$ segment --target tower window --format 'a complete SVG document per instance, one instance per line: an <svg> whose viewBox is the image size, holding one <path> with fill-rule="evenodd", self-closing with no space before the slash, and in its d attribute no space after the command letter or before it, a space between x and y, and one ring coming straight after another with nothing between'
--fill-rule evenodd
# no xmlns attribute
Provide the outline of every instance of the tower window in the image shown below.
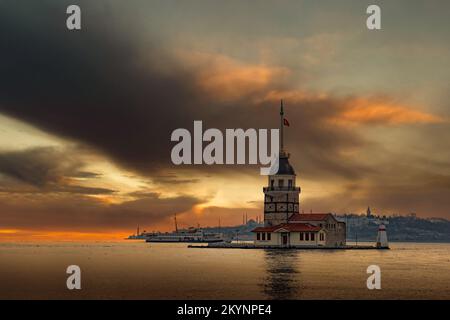
<svg viewBox="0 0 450 320"><path fill-rule="evenodd" d="M315 234L313 233L311 233L311 241L315 241Z"/></svg>
<svg viewBox="0 0 450 320"><path fill-rule="evenodd" d="M260 240L260 233L258 231L257 236L257 240Z"/></svg>
<svg viewBox="0 0 450 320"><path fill-rule="evenodd" d="M300 234L300 241L303 241L304 239L304 234L302 231Z"/></svg>
<svg viewBox="0 0 450 320"><path fill-rule="evenodd" d="M291 188L292 186L292 179L289 179L288 182L288 187Z"/></svg>
<svg viewBox="0 0 450 320"><path fill-rule="evenodd" d="M273 178L270 182L270 185L272 189L274 186L274 181Z"/></svg>
<svg viewBox="0 0 450 320"><path fill-rule="evenodd" d="M279 186L281 189L284 185L284 181L285 180L281 179L279 181Z"/></svg>
<svg viewBox="0 0 450 320"><path fill-rule="evenodd" d="M270 241L271 239L271 233L267 233L267 240Z"/></svg>
<svg viewBox="0 0 450 320"><path fill-rule="evenodd" d="M306 238L304 239L307 241L309 241L309 233L305 233Z"/></svg>
<svg viewBox="0 0 450 320"><path fill-rule="evenodd" d="M265 241L266 239L265 235L267 234L263 233L262 234L262 240Z"/></svg>

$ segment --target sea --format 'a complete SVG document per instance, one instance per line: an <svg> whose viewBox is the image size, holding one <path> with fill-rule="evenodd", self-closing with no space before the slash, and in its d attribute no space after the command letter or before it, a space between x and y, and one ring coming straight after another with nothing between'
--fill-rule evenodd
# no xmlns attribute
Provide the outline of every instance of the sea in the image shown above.
<svg viewBox="0 0 450 320"><path fill-rule="evenodd" d="M0 299L226 299L450 299L450 244L404 243L390 243L391 250L289 250L188 248L188 244L148 243L136 240L101 242L22 242L18 243L6 242L0 243ZM78 265L81 270L81 290L69 290L65 284L69 276L66 272L69 265ZM369 265L378 265L381 271L381 289L368 290L367 285Z"/></svg>

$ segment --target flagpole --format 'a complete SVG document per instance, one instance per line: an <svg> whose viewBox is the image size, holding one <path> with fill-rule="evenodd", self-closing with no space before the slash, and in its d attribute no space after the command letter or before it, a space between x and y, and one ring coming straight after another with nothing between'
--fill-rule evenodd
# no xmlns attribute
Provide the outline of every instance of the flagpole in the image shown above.
<svg viewBox="0 0 450 320"><path fill-rule="evenodd" d="M283 100L281 99L280 117L280 153L281 155L284 151L284 117L283 104Z"/></svg>

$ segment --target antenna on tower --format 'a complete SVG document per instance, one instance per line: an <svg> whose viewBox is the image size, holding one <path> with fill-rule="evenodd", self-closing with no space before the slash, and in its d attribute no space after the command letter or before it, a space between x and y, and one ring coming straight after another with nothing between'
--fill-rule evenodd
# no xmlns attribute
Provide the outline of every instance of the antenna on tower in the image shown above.
<svg viewBox="0 0 450 320"><path fill-rule="evenodd" d="M178 232L177 221L176 216L176 212L174 215L175 230L177 232Z"/></svg>
<svg viewBox="0 0 450 320"><path fill-rule="evenodd" d="M281 98L280 113L280 154L284 152L284 114L283 105L283 101Z"/></svg>

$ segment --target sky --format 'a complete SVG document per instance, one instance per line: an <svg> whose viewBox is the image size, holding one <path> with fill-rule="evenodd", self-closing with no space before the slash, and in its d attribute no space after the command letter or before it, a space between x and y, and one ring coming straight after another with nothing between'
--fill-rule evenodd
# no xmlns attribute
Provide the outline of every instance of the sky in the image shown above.
<svg viewBox="0 0 450 320"><path fill-rule="evenodd" d="M376 215L416 213L420 217L450 217L450 62L449 21L450 1L424 1L311 1L201 1L20 1L2 0L0 4L0 191L0 240L19 239L92 239L119 238L132 233L138 225L145 230L172 230L174 213L181 227L218 225L219 217L223 226L241 224L243 213L254 219L262 215L263 187L267 182L255 165L227 166L176 166L171 161L171 132L179 127L193 131L193 120L202 120L204 128L277 128L279 101L284 100L286 117L291 125L285 131L285 143L301 189L300 206L306 212L363 213L369 205ZM70 31L66 28L66 7L77 3L81 9L82 30ZM366 29L366 9L371 3L380 5L382 29L373 31Z"/></svg>

